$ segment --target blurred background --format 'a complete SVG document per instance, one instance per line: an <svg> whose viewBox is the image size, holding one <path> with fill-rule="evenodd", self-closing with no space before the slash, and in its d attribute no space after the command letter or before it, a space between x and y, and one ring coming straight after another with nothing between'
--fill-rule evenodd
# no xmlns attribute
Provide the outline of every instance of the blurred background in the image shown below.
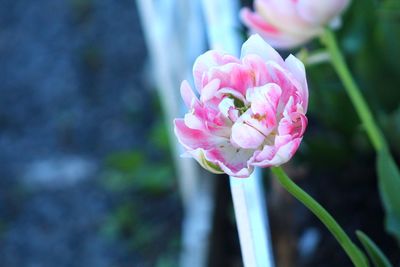
<svg viewBox="0 0 400 267"><path fill-rule="evenodd" d="M135 1L131 0L0 0L0 267L111 267L142 266L170 267L179 265L184 214L168 137L169 122L165 122L156 89L155 74L149 63L147 50ZM310 91L309 127L300 151L286 169L296 182L329 210L353 238L355 229L361 229L373 238L395 264L400 260L398 243L384 231L382 209L377 191L373 151L346 95L337 77L328 63L308 68ZM338 33L339 40L352 70L390 142L392 151L398 161L400 153L400 6L397 0L376 1L355 1L344 17L343 26ZM265 171L273 246L277 266L325 267L350 266L350 261L324 227L307 210L279 188ZM216 176L215 201L215 215L213 219L207 266L242 266L228 182L228 178ZM317 49L321 46L317 39L306 48ZM241 5L251 5L251 1L243 1Z"/></svg>

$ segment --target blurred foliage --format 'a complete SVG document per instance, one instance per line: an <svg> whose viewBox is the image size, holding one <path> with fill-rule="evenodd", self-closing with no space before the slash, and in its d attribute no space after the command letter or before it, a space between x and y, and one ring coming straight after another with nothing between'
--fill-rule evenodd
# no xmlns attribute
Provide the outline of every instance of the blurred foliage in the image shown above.
<svg viewBox="0 0 400 267"><path fill-rule="evenodd" d="M367 252L369 256L375 267L392 267L391 263L389 261L382 251L379 248L367 235L360 231L357 231L357 236L364 248Z"/></svg>
<svg viewBox="0 0 400 267"><path fill-rule="evenodd" d="M375 0L353 1L349 9L343 17L342 26L337 32L338 41L355 79L372 110L375 118L382 129L389 143L394 159L387 160L387 154L379 155L378 170L380 188L384 186L389 195L382 196L382 205L385 209L387 214L387 232L397 235L399 241L399 214L398 181L400 177L393 167L396 159L400 158L400 49L400 1L396 0L379 1ZM309 118L309 125L301 150L300 159L310 166L314 171L320 169L324 170L341 169L351 165L359 169L372 168L367 165L375 156L372 146L338 77L330 64L311 65L307 69L310 91ZM318 39L307 45L308 52L319 51L322 46Z"/></svg>
<svg viewBox="0 0 400 267"><path fill-rule="evenodd" d="M123 151L112 154L106 159L106 166L108 167L104 180L104 185L111 190L118 191L141 191L149 194L156 195L165 193L172 189L174 183L173 166L171 157L169 153L169 147L167 132L165 125L161 122L156 122L149 136L149 144L150 148L143 151Z"/></svg>
<svg viewBox="0 0 400 267"><path fill-rule="evenodd" d="M379 180L378 182L381 194L382 203L385 209L385 218L386 230L393 235L400 241L400 199L399 195L400 189L400 175L399 170L396 165L393 159L386 149L384 149L378 153L377 169L378 169Z"/></svg>
<svg viewBox="0 0 400 267"><path fill-rule="evenodd" d="M179 200L175 186L175 179L172 159L170 153L169 142L166 125L160 120L154 123L148 137L148 142L142 150L120 151L109 155L105 161L106 168L102 179L104 187L118 195L118 199L114 211L104 224L103 231L107 236L114 238L121 238L125 240L130 248L144 257L151 260L151 265L163 267L176 266L177 256L179 249L179 228L175 222L180 220L180 216L173 215L174 219L168 219L175 210L179 208ZM171 199L175 206L170 206ZM175 228L170 228L172 223Z"/></svg>
<svg viewBox="0 0 400 267"><path fill-rule="evenodd" d="M398 140L400 133L400 60L400 1L379 1L367 0L365 1L353 1L351 6L343 18L343 27L337 31L339 42L357 82L360 86L377 119L389 141L396 155L400 155L400 144ZM310 124L303 148L303 159L316 168L331 166L340 166L358 156L373 154L372 148L361 126L358 118L337 76L329 64L322 64L309 67L307 73L309 78L310 96L309 116ZM308 46L308 50L318 50L321 46L317 39ZM313 128L313 124L318 126Z"/></svg>

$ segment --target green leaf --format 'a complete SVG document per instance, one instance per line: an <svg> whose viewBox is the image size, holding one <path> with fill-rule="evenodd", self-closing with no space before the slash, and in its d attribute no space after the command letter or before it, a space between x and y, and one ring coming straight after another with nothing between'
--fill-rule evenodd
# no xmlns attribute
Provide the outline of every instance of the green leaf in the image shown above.
<svg viewBox="0 0 400 267"><path fill-rule="evenodd" d="M387 149L383 149L378 152L377 162L378 180L380 195L384 208L386 215L385 222L387 231L396 237L399 242L400 240L400 173L398 168L395 162L390 153Z"/></svg>
<svg viewBox="0 0 400 267"><path fill-rule="evenodd" d="M356 231L357 236L360 241L364 247L372 261L375 267L392 267L391 263L389 261L377 245L365 234L361 231Z"/></svg>

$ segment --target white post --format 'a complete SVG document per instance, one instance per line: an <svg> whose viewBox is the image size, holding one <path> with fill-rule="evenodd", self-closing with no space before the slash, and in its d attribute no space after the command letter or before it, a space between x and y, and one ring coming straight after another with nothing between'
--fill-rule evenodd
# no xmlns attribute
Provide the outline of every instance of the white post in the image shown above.
<svg viewBox="0 0 400 267"><path fill-rule="evenodd" d="M180 53L182 41L176 31L174 20L176 1L171 1L137 0L137 5L153 69L155 74L156 84L159 93L164 115L168 124L172 124L173 119L181 116L181 111L180 104L182 103L179 91L180 81L185 78L186 62L185 54ZM193 196L196 186L196 171L194 162L183 162L179 155L183 152L182 147L178 143L173 133L172 127L168 127L168 131L170 141L172 148L172 152L179 177L178 176L179 187L185 207Z"/></svg>
<svg viewBox="0 0 400 267"><path fill-rule="evenodd" d="M263 190L261 170L257 168L254 173L248 178L240 178L230 177L230 183L237 225L238 225L239 235L244 266L248 267L252 266L257 267L270 267L274 266L267 217L267 212L265 196Z"/></svg>
<svg viewBox="0 0 400 267"><path fill-rule="evenodd" d="M163 109L168 125L172 125L173 119L183 115L182 101L179 92L180 83L184 79L190 80L192 75L189 71L196 57L204 52L206 44L205 27L202 17L200 0L136 0L144 34L152 63ZM205 267L207 262L214 209L214 197L215 177L204 170L200 169L194 160L183 160L178 156L184 151L174 135L171 126L169 132L175 163L177 167L178 180L184 207L184 216L182 228L182 250L180 260L180 267Z"/></svg>
<svg viewBox="0 0 400 267"><path fill-rule="evenodd" d="M240 178L230 177L230 184L239 236L243 261L245 267L273 267L274 265L267 215L266 202L262 185L262 177L260 169L256 169L252 175L248 178ZM220 49L225 51L234 55L239 55L240 51L240 39L238 36L240 27L238 23L238 2L234 0L203 0L203 6L208 27L208 34L210 46L214 49Z"/></svg>

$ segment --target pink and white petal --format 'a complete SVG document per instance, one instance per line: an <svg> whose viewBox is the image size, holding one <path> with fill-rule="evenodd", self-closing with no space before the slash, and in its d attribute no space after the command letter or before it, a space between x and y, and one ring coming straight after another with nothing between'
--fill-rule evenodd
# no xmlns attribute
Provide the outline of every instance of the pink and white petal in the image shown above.
<svg viewBox="0 0 400 267"><path fill-rule="evenodd" d="M292 114L290 119L284 118L280 121L278 128L278 136L284 136L289 135L293 137L291 138L296 138L301 137L303 136L308 122L306 117L304 114L296 113L297 114Z"/></svg>
<svg viewBox="0 0 400 267"><path fill-rule="evenodd" d="M197 98L188 82L185 79L181 84L180 90L182 98L187 108L191 108L194 102L198 102L198 98Z"/></svg>
<svg viewBox="0 0 400 267"><path fill-rule="evenodd" d="M215 95L220 86L220 82L221 83L219 79L214 79L207 83L201 90L201 94L200 99L203 103L204 102L208 101L214 97L215 97Z"/></svg>
<svg viewBox="0 0 400 267"><path fill-rule="evenodd" d="M257 163L266 161L271 160L274 156L276 152L277 148L273 145L266 145L260 150L255 152L251 161L253 166L255 162L256 163Z"/></svg>
<svg viewBox="0 0 400 267"><path fill-rule="evenodd" d="M249 8L245 7L240 10L240 17L243 23L248 27L260 32L265 32L271 34L278 34L279 30L275 27L270 24L267 23L264 18L263 18L255 12L251 11Z"/></svg>
<svg viewBox="0 0 400 267"><path fill-rule="evenodd" d="M273 48L261 38L259 34L255 34L250 36L246 42L242 45L241 54L241 58L254 54L259 56L265 61L273 61L282 66L284 66L284 62L282 58L277 51Z"/></svg>
<svg viewBox="0 0 400 267"><path fill-rule="evenodd" d="M228 111L228 117L232 122L236 122L238 119L240 115L238 110L235 108L230 108Z"/></svg>
<svg viewBox="0 0 400 267"><path fill-rule="evenodd" d="M290 135L294 127L293 124L292 120L289 118L282 118L280 122L279 121L278 131L279 135Z"/></svg>
<svg viewBox="0 0 400 267"><path fill-rule="evenodd" d="M246 167L239 170L231 169L223 164L221 164L220 168L228 175L232 177L239 178L247 178L251 175L254 170L254 167L252 166Z"/></svg>
<svg viewBox="0 0 400 267"><path fill-rule="evenodd" d="M233 99L228 97L224 97L221 102L220 102L218 106L219 110L222 114L224 116L227 118L229 118L229 113L230 109L235 107Z"/></svg>
<svg viewBox="0 0 400 267"><path fill-rule="evenodd" d="M267 117L266 120L272 120L271 123L276 122L276 110L278 106L282 92L281 88L277 84L273 83L269 83L262 86L253 88L249 90L246 97L249 102L251 102L251 109L254 114L258 114Z"/></svg>
<svg viewBox="0 0 400 267"><path fill-rule="evenodd" d="M303 92L302 87L299 81L295 78L293 74L286 69L283 68L274 62L267 62L267 66L269 70L271 77L271 82L279 85L282 91L280 102L280 108L278 108L278 112L282 111L281 108L285 107L287 102L288 102L290 97L294 97L294 103L298 103L302 101L307 101L307 99L302 99L301 93Z"/></svg>
<svg viewBox="0 0 400 267"><path fill-rule="evenodd" d="M266 23L266 21L260 16L255 12L253 12L248 8L246 7L241 9L240 13L240 17L243 23L249 28L250 28L256 32L260 33L264 33L272 35L276 35L279 34L279 30L275 27L270 24Z"/></svg>
<svg viewBox="0 0 400 267"><path fill-rule="evenodd" d="M217 68L212 68L208 73L208 80L216 79L220 79L220 88L229 88L234 90L238 92L244 96L247 89L254 86L254 75L251 69L243 64L233 63L229 63L224 65Z"/></svg>
<svg viewBox="0 0 400 267"><path fill-rule="evenodd" d="M222 137L212 135L204 131L189 128L185 123L183 119L174 119L174 131L176 136L181 144L187 149L196 149L198 148L209 149L213 147L217 144L225 141L227 139Z"/></svg>
<svg viewBox="0 0 400 267"><path fill-rule="evenodd" d="M315 1L309 0L298 0L297 8L300 16L306 21L314 25L321 26L328 23L335 17L341 13L348 5L350 1L348 0L327 0L323 1L313 0Z"/></svg>
<svg viewBox="0 0 400 267"><path fill-rule="evenodd" d="M271 24L267 23L265 19L260 16L256 13L251 11L247 8L242 8L240 15L243 22L250 30L251 34L258 34L269 44L273 47L279 49L288 49L296 47L306 42L311 36L307 35L302 36L288 34L279 30Z"/></svg>
<svg viewBox="0 0 400 267"><path fill-rule="evenodd" d="M294 56L293 55L289 55L285 60L286 68L291 72L295 79L299 82L301 86L298 89L299 92L303 101L302 102L303 109L305 114L307 112L308 102L309 93L304 64L298 59Z"/></svg>
<svg viewBox="0 0 400 267"><path fill-rule="evenodd" d="M218 66L224 65L228 63L239 63L240 61L236 58L223 52L214 50L210 50L203 54L198 57L195 62L193 68L193 73L196 89L200 92L204 85L208 83L207 76L208 71L212 68Z"/></svg>
<svg viewBox="0 0 400 267"><path fill-rule="evenodd" d="M247 124L239 119L238 121L234 123L233 128L232 126L231 142L241 148L248 149L257 149L264 142L265 138L265 137L260 131L253 127Z"/></svg>
<svg viewBox="0 0 400 267"><path fill-rule="evenodd" d="M309 41L313 36L311 35L295 36L284 32L280 32L282 33L278 35L271 35L267 33L259 33L264 40L273 47L277 49L287 50L295 48L300 46Z"/></svg>
<svg viewBox="0 0 400 267"><path fill-rule="evenodd" d="M267 68L266 63L263 58L258 55L254 54L250 54L243 57L242 60L243 64L247 66L251 69L253 74L254 84L255 87L264 85L265 84L269 82L270 76Z"/></svg>
<svg viewBox="0 0 400 267"><path fill-rule="evenodd" d="M198 117L192 113L186 113L184 117L184 123L188 128L193 129L204 131L205 130L205 126L203 121Z"/></svg>
<svg viewBox="0 0 400 267"><path fill-rule="evenodd" d="M282 113L283 117L289 120L293 119L292 118L292 114L296 112L297 112L297 105L294 101L294 97L295 96L291 95L286 103L286 104Z"/></svg>
<svg viewBox="0 0 400 267"><path fill-rule="evenodd" d="M271 154L274 155L270 158L265 158L264 160L260 161L255 161L251 164L254 166L266 167L277 166L281 165L289 161L293 156L297 150L301 142L301 138L296 138L285 144L277 148L276 152L272 153L271 152L271 148L269 147L263 148L267 151L262 154L271 156ZM261 152L258 156L261 160L264 157L260 157Z"/></svg>
<svg viewBox="0 0 400 267"><path fill-rule="evenodd" d="M289 134L292 135L293 138L301 137L303 136L307 126L308 122L307 118L304 114L295 112L297 113L295 113L291 114L291 118L292 124L290 128L290 132L286 133L280 128L281 124L278 129L279 135L285 134Z"/></svg>
<svg viewBox="0 0 400 267"><path fill-rule="evenodd" d="M277 135L275 138L275 144L274 144L276 148L280 148L280 147L285 145L290 142L294 139L293 136L289 135Z"/></svg>
<svg viewBox="0 0 400 267"><path fill-rule="evenodd" d="M245 149L241 149L233 147L231 143L226 142L220 144L212 149L205 151L206 159L218 165L223 171L229 175L236 177L248 177L254 169L249 165L249 161L253 154L254 150Z"/></svg>
<svg viewBox="0 0 400 267"><path fill-rule="evenodd" d="M256 0L254 5L257 12L267 23L271 24L276 27L280 31L285 32L286 34L300 38L307 36L314 30L308 22L304 20L298 13L297 8L297 2L292 0Z"/></svg>

